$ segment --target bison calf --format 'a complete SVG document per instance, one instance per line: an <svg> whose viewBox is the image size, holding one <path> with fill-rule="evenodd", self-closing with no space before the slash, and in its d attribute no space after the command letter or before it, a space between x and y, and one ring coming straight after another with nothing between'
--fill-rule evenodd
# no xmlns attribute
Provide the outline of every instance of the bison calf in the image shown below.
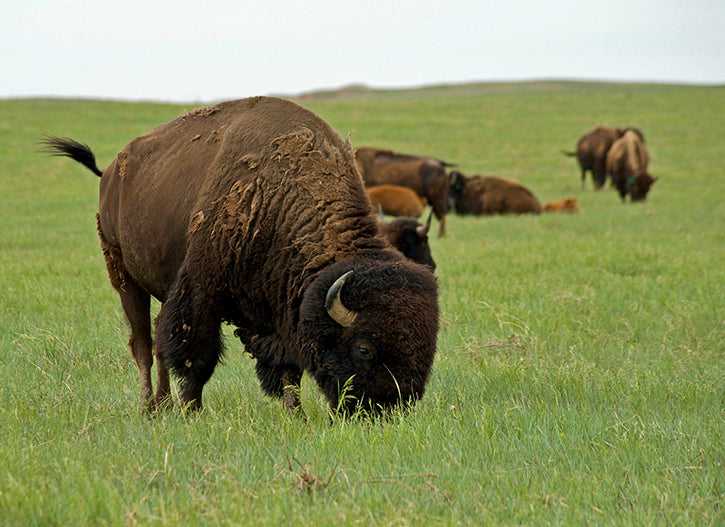
<svg viewBox="0 0 725 527"><path fill-rule="evenodd" d="M418 218L422 213L427 202L427 198L422 198L414 191L406 187L395 185L380 185L367 188L366 191L375 210L380 209L384 214L392 216L402 216L414 218Z"/></svg>
<svg viewBox="0 0 725 527"><path fill-rule="evenodd" d="M437 283L430 270L403 257L379 236L377 222L356 167L352 149L328 124L311 112L291 102L275 98L260 97L222 103L183 115L129 142L102 173L88 147L72 140L49 137L43 142L50 153L72 157L101 177L98 230L112 286L116 289L131 327L130 347L140 373L142 399L150 408L169 397L168 368L180 378L181 403L193 409L202 407L202 391L223 353L221 322L233 323L246 349L256 360L256 371L265 393L282 399L287 408L302 411L297 394L303 370L308 372L332 405L350 411L360 405L374 411L421 398L435 356L438 325ZM150 296L162 301L152 345L150 317ZM152 349L157 361L158 383L154 397L151 378Z"/></svg>
<svg viewBox="0 0 725 527"><path fill-rule="evenodd" d="M577 213L581 210L579 205L574 197L570 197L564 199L545 203L542 207L542 212L562 212Z"/></svg>

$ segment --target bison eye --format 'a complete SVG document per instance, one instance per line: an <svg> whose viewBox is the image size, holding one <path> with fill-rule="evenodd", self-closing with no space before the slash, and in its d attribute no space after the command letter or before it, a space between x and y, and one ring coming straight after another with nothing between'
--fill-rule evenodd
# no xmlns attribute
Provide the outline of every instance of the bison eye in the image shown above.
<svg viewBox="0 0 725 527"><path fill-rule="evenodd" d="M376 352L375 348L368 340L360 339L353 344L353 353L356 358L360 360L367 361L371 361L374 357Z"/></svg>

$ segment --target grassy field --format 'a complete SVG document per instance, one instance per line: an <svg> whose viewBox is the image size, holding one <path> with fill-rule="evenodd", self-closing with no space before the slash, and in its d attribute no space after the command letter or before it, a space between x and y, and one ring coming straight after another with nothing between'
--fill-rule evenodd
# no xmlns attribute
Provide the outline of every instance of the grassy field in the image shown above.
<svg viewBox="0 0 725 527"><path fill-rule="evenodd" d="M349 89L299 99L357 146L372 145L431 155L456 163L465 174L496 174L521 180L544 202L574 195L582 206L582 214L449 219L447 237L430 239L439 277L442 324L436 361L426 396L412 413L374 422L332 418L311 380L303 379L302 400L310 421L306 424L285 414L280 404L261 395L250 359L227 331L228 354L205 390L205 411L187 417L171 410L150 420L139 411L137 372L126 346L127 329L118 298L110 286L95 231L98 179L70 160L38 156L34 144L43 133L70 136L91 145L104 168L127 141L195 106L64 100L0 100L0 525L559 525L725 525L725 129L724 87L532 83L454 86L399 92ZM582 189L575 160L562 156L583 132L602 123L639 126L646 135L652 173L660 178L645 203L623 204L613 190Z"/></svg>

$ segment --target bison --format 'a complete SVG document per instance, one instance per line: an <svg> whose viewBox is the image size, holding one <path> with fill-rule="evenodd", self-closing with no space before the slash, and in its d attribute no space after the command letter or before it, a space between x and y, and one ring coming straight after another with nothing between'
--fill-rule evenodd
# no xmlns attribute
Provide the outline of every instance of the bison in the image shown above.
<svg viewBox="0 0 725 527"><path fill-rule="evenodd" d="M433 212L431 211L425 224L421 225L416 219L408 217L398 217L389 222L385 221L384 218L380 218L379 224L380 232L388 241L388 242L405 256L413 261L427 266L433 271L435 271L436 265L432 257L427 234L429 231Z"/></svg>
<svg viewBox="0 0 725 527"><path fill-rule="evenodd" d="M579 205L574 197L570 197L564 199L545 203L542 207L542 212L564 212L577 213L581 210Z"/></svg>
<svg viewBox="0 0 725 527"><path fill-rule="evenodd" d="M627 131L612 146L606 158L606 171L611 176L613 184L619 193L623 202L629 193L632 201L643 201L656 179L648 173L647 168L649 158L646 148L640 138L634 131Z"/></svg>
<svg viewBox="0 0 725 527"><path fill-rule="evenodd" d="M644 136L639 129L630 127L626 128L617 128L609 126L599 126L594 129L581 136L577 143L577 148L576 152L563 152L569 156L576 156L578 160L581 170L582 187L584 187L586 175L586 171L591 171L595 189L601 189L604 185L606 181L606 158L609 150L615 141L621 137L627 131L632 131L638 135L644 144Z"/></svg>
<svg viewBox="0 0 725 527"><path fill-rule="evenodd" d="M45 137L46 152L71 157L100 176L100 204L96 223L111 282L118 293L131 329L130 348L140 372L142 401L150 410L169 400L169 369L179 378L181 403L192 410L202 407L202 390L223 353L221 322L233 324L246 350L256 359L256 372L264 393L281 399L286 409L303 414L298 394L303 370L309 373L333 407L349 413L360 407L375 412L412 403L422 397L435 355L439 317L437 283L430 270L403 257L379 236L377 221L358 174L351 146L317 115L291 102L272 97L254 97L201 108L155 128L127 144L102 173L89 147L69 139ZM152 347L149 297L161 300ZM154 397L151 382L152 351L157 360L158 384Z"/></svg>
<svg viewBox="0 0 725 527"><path fill-rule="evenodd" d="M367 187L389 184L407 187L411 189L421 196L427 199L440 223L439 228L439 236L443 236L445 232L445 218L448 208L448 198L449 176L445 173L445 168L452 165L443 161L428 157L418 156L396 153L391 150L382 149L371 147L358 147L355 152L356 163Z"/></svg>
<svg viewBox="0 0 725 527"><path fill-rule="evenodd" d="M392 216L402 216L414 218L418 218L422 213L427 202L427 198L421 198L416 192L409 188L397 185L379 185L365 189L375 209L380 208L384 214Z"/></svg>
<svg viewBox="0 0 725 527"><path fill-rule="evenodd" d="M478 215L485 215L515 213L541 213L541 206L538 200L530 190L518 182L507 178L492 176L476 176L468 177L459 172L451 172L450 198L457 213L463 215L469 214Z"/></svg>

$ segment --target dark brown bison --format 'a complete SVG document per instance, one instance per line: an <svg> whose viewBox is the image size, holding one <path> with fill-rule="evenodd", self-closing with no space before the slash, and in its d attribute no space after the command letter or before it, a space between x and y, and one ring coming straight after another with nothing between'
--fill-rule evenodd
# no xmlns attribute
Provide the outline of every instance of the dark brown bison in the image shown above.
<svg viewBox="0 0 725 527"><path fill-rule="evenodd" d="M468 177L459 172L451 172L450 198L458 214L488 215L514 213L541 213L541 204L530 190L518 182L507 178L492 176L474 176Z"/></svg>
<svg viewBox="0 0 725 527"><path fill-rule="evenodd" d="M628 131L614 143L609 151L606 161L606 171L611 176L613 184L619 193L622 200L629 194L632 201L640 201L645 200L648 192L656 179L648 173L647 168L649 157L646 148L638 135L633 131Z"/></svg>
<svg viewBox="0 0 725 527"><path fill-rule="evenodd" d="M609 126L599 126L594 129L581 136L577 143L577 148L576 152L564 152L569 156L576 156L578 160L581 170L582 187L584 187L586 174L587 171L591 171L594 185L596 189L601 189L606 181L606 158L609 150L615 141L621 137L625 132L630 130L639 135L644 144L644 137L642 132L635 128L617 128Z"/></svg>
<svg viewBox="0 0 725 527"><path fill-rule="evenodd" d="M436 266L431 253L428 237L432 216L432 209L424 226L415 219L408 217L398 217L389 222L381 218L379 222L380 232L388 241L388 242L405 256L413 261L428 266L433 272Z"/></svg>
<svg viewBox="0 0 725 527"><path fill-rule="evenodd" d="M579 205L574 197L570 197L564 199L545 203L542 207L542 212L564 212L577 213L581 210Z"/></svg>
<svg viewBox="0 0 725 527"><path fill-rule="evenodd" d="M434 158L395 153L391 150L368 147L361 147L356 149L355 154L357 166L367 187L389 184L407 187L411 189L421 196L427 199L440 223L439 228L439 236L445 235L445 218L448 208L448 198L449 176L445 173L445 168L452 165Z"/></svg>
<svg viewBox="0 0 725 527"><path fill-rule="evenodd" d="M427 198L421 198L416 192L409 188L397 185L377 185L379 186L369 187L366 190L375 210L381 209L384 214L392 216L402 216L416 218L421 215L427 202Z"/></svg>
<svg viewBox="0 0 725 527"><path fill-rule="evenodd" d="M130 348L140 371L142 400L152 408L169 396L168 368L179 377L181 402L194 410L202 406L202 390L222 355L221 322L233 323L246 349L256 360L256 370L264 393L281 398L288 409L302 411L297 394L303 370L309 372L333 407L350 411L359 404L374 411L421 398L434 359L438 326L437 283L430 270L404 258L379 236L376 220L355 165L352 149L328 124L306 109L283 99L260 97L227 102L194 111L160 126L128 143L102 174L89 148L69 139L45 138L46 151L78 160L101 177L98 228L110 278L119 295L131 327ZM158 387L153 398L151 381L152 343L149 313L150 295L161 301L153 346L158 368Z"/></svg>

